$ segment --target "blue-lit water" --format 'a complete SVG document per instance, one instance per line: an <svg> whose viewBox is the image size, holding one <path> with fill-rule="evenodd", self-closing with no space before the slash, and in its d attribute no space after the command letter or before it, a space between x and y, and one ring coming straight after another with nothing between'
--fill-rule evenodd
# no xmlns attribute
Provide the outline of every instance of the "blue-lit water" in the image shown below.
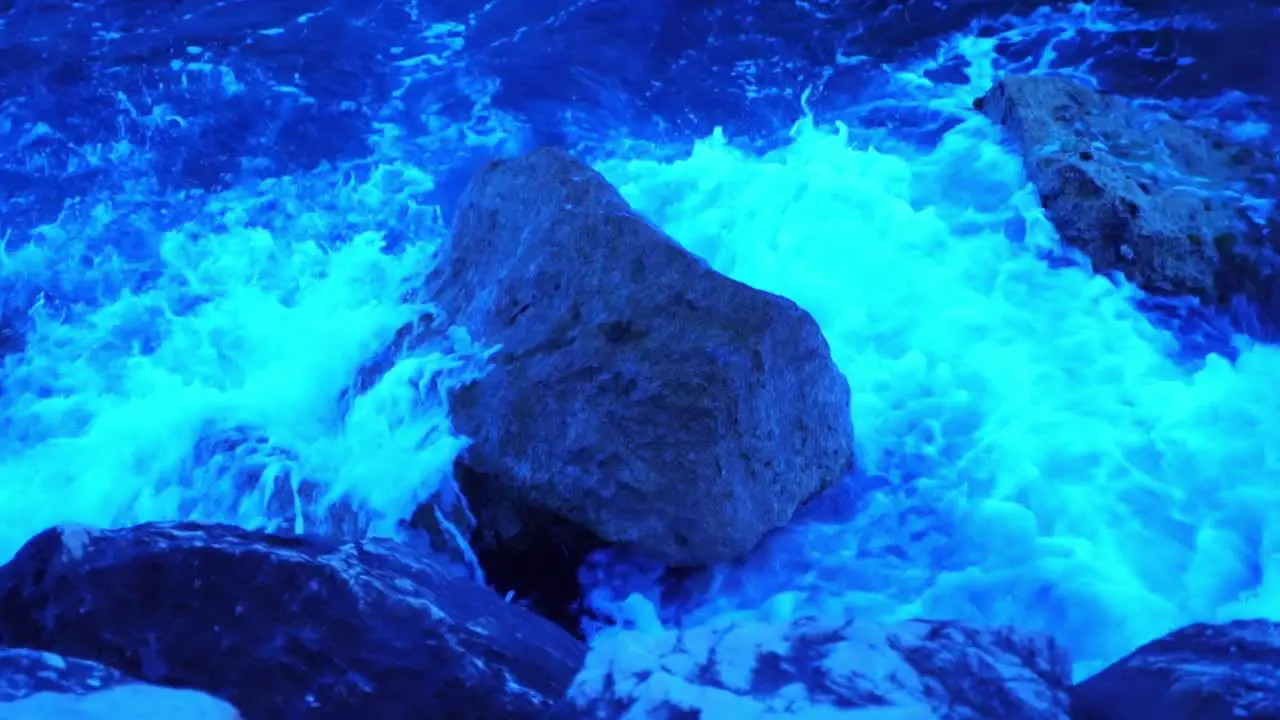
<svg viewBox="0 0 1280 720"><path fill-rule="evenodd" d="M338 401L359 365L426 308L415 292L446 232L451 203L477 162L551 141L572 146L681 243L732 277L794 299L818 318L850 383L862 475L848 492L825 499L747 560L687 584L660 583L644 564L604 555L586 573L597 610L608 614L630 592L649 596L665 623L695 622L715 614L821 612L837 603L882 618L922 615L1013 623L1058 634L1086 670L1188 620L1280 614L1280 348L1233 337L1221 320L1093 275L1058 242L1015 158L971 103L1005 72L1056 71L1153 99L1244 136L1274 140L1267 92L1280 77L1276 52L1258 44L1248 63L1223 50L1210 20L1187 13L1153 18L1096 4L1029 11L1019 2L993 3L1015 12L978 21L950 10L877 24L845 15L826 38L801 21L831 5L762 6L746 0L717 15L694 2L683 25L674 1L628 10L615 3L450 3L0 3L0 292L0 352L8 353L0 381L0 556L53 522L117 524L176 516L278 524L263 477L307 478L309 511L287 521L307 530L338 505L357 507L365 531L386 534L445 481L462 442L449 428L442 393L483 361L463 337L442 335L429 353L406 359L349 409ZM264 449L219 455L208 437L249 433Z"/></svg>

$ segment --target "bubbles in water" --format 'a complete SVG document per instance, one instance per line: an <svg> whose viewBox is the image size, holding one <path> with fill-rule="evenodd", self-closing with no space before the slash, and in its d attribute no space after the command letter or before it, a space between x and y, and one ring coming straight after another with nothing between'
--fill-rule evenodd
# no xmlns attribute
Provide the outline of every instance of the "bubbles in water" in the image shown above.
<svg viewBox="0 0 1280 720"><path fill-rule="evenodd" d="M845 605L877 617L936 616L1011 623L1055 633L1088 668L1187 621L1280 613L1280 549L1273 508L1280 507L1280 349L1234 338L1217 320L1092 274L1078 254L1060 245L1016 159L970 105L1002 72L1064 71L1089 80L1116 76L1120 54L1095 53L1107 37L1144 38L1165 26L1105 7L1083 5L982 23L923 58L869 71L836 64L804 98L811 113L783 141L763 150L731 134L630 143L624 132L572 138L634 205L716 268L748 284L792 298L816 316L851 384L861 475L771 538L757 554L707 575L663 579L661 568L603 556L584 575L595 607L646 628L733 612L781 616ZM283 529L389 534L448 478L464 439L453 434L445 409L448 388L483 370L486 353L462 333L443 333L413 356L384 361L379 379L356 398L343 392L402 326L432 312L420 291L467 167L485 157L524 149L533 132L491 102L500 84L465 64L465 27L444 23L387 50L386 106L367 109L368 157L282 166L254 157L218 170L235 182L180 182L157 170L205 104L253 92L294 93L288 119L313 96L192 50L146 99L134 87L111 98L111 115L125 125L75 133L46 124L32 102L12 100L0 125L0 163L30 190L0 211L2 323L25 329L25 351L9 353L0 377L0 556L53 522L114 524L189 516ZM1213 106L1232 131L1259 140L1272 132L1250 96L1181 99L1190 112ZM1144 66L1183 74L1179 47L1162 47Z"/></svg>

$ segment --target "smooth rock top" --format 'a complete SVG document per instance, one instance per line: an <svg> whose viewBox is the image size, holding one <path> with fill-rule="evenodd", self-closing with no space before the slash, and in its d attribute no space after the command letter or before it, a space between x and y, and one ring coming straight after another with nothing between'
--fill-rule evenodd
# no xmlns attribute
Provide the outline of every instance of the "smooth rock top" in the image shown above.
<svg viewBox="0 0 1280 720"><path fill-rule="evenodd" d="M952 622L919 620L888 626L866 624L848 617L802 618L780 624L752 620L722 621L680 631L614 631L594 641L584 666L557 712L557 718L729 718L847 720L1068 720L1070 668L1066 655L1053 640L1004 628L982 630Z"/></svg>
<svg viewBox="0 0 1280 720"><path fill-rule="evenodd" d="M538 717L562 695L580 664L584 649L564 631L476 584L447 565L437 564L392 541L377 540L341 545L310 537L282 537L221 525L151 523L108 532L72 527L54 528L32 538L0 572L0 645L26 647L93 660L150 683L201 690L231 702L247 720L457 717L484 719Z"/></svg>
<svg viewBox="0 0 1280 720"><path fill-rule="evenodd" d="M1077 686L1073 691L1073 719L1078 720L1271 720L1280 717L1280 622L1265 620L1242 620L1221 624L1193 624L1145 645Z"/></svg>
<svg viewBox="0 0 1280 720"><path fill-rule="evenodd" d="M490 163L471 181L460 202L454 234L432 279L435 297L451 321L466 328L480 342L501 346L490 373L450 398L455 427L475 441L465 455L464 489L483 529L507 539L531 532L535 516L584 528L604 541L631 546L671 564L700 564L740 557L768 532L788 522L797 506L842 478L853 466L849 385L831 359L829 347L812 316L789 300L757 290L718 274L636 213L601 175L558 149L542 149L516 159Z"/></svg>
<svg viewBox="0 0 1280 720"><path fill-rule="evenodd" d="M1029 179L1037 186L1044 208L1065 242L1085 252L1099 273L1120 272L1145 291L1162 296L1191 295L1212 306L1228 307L1237 299L1252 303L1262 324L1273 330L1280 321L1280 221L1275 209L1250 205L1275 196L1275 160L1259 151L1125 98L1101 93L1068 78L1048 76L1010 76L999 83L978 103L985 114L1005 129L1023 155Z"/></svg>

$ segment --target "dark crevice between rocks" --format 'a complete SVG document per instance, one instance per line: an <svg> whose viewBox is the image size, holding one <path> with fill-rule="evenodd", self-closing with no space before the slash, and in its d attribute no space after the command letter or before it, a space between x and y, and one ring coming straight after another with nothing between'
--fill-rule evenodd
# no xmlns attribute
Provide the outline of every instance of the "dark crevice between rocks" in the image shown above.
<svg viewBox="0 0 1280 720"><path fill-rule="evenodd" d="M606 542L594 534L552 513L526 507L513 520L519 525L515 532L504 532L480 516L470 540L488 585L500 595L513 594L512 600L558 625L580 640L585 640L582 627L584 616L583 591L578 572L591 553L606 546ZM487 492L498 482L460 459L455 464L455 475L459 488L474 506L484 506L473 499Z"/></svg>

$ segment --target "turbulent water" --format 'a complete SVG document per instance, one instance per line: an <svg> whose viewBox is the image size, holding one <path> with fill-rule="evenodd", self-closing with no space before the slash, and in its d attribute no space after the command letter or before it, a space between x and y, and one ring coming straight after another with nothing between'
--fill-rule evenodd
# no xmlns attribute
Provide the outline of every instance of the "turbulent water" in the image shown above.
<svg viewBox="0 0 1280 720"><path fill-rule="evenodd" d="M1195 14L1193 4L1160 18L1110 6L964 2L834 12L835 4L685 3L527 2L387 4L292 2L56 3L0 1L0 313L0 557L51 523L119 524L177 516L312 529L333 506L356 507L361 531L386 534L447 479L462 440L450 430L442 394L483 361L462 336L443 336L430 352L402 359L378 386L348 407L339 401L357 367L425 308L415 291L447 229L451 203L477 162L549 142L571 145L680 242L731 277L796 300L818 319L851 386L861 474L743 562L702 580L673 584L639 561L602 555L584 573L596 609L607 614L649 596L663 623L693 622L723 612L783 614L851 604L876 617L923 615L1012 622L1061 637L1085 672L1188 620L1280 615L1280 348L1232 337L1216 319L1172 303L1155 308L1135 289L1094 275L1057 241L1020 166L971 103L1005 72L1061 72L1157 102L1247 137L1275 140L1269 91L1280 87L1280 52L1263 42L1280 22L1260 9ZM310 513L282 516L270 479L286 477Z"/></svg>

